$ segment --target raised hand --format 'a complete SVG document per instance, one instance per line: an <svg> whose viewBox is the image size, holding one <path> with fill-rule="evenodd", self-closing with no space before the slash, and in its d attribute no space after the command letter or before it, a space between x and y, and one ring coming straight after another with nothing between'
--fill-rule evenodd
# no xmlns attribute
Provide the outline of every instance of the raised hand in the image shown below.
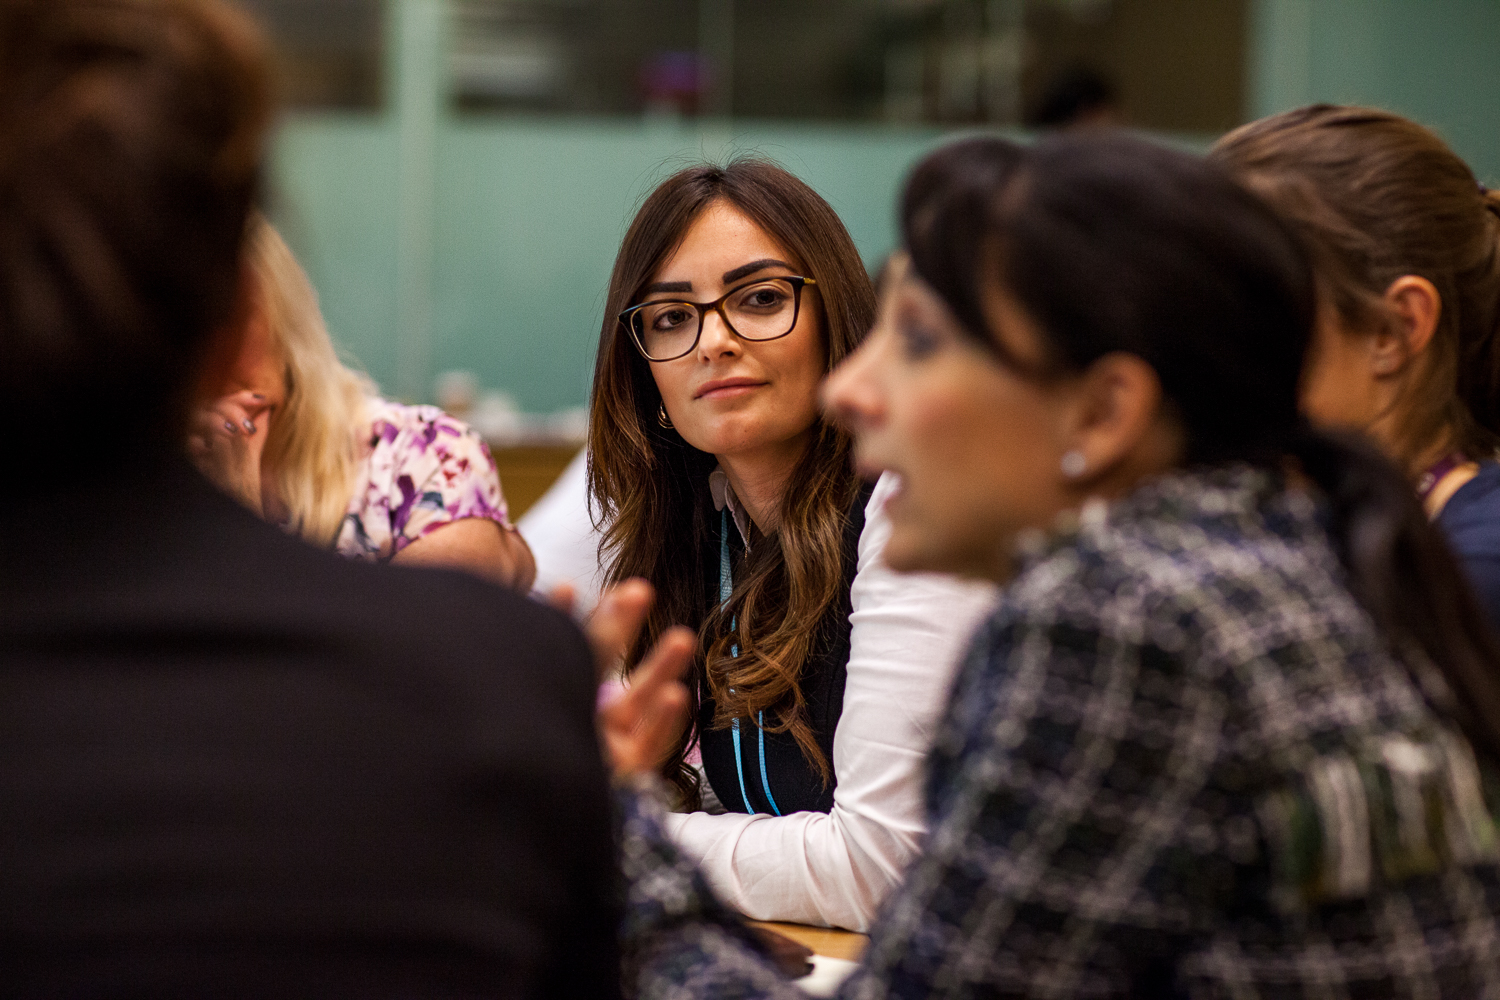
<svg viewBox="0 0 1500 1000"><path fill-rule="evenodd" d="M654 771L669 753L681 731L689 702L688 690L680 679L696 648L696 635L686 628L676 627L667 630L631 673L624 691L598 708L597 723L607 763L616 779ZM638 579L625 582L607 591L585 625L602 679L617 669L639 634L655 595L647 582Z"/></svg>
<svg viewBox="0 0 1500 1000"><path fill-rule="evenodd" d="M239 500L258 515L262 514L261 459L269 430L272 406L264 395L250 391L241 391L220 398L193 413L189 429L188 454L200 471L223 491Z"/></svg>

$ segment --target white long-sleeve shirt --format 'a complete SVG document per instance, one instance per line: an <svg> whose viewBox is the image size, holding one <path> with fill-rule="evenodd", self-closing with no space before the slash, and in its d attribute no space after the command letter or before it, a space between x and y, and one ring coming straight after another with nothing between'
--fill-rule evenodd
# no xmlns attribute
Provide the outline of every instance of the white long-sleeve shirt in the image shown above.
<svg viewBox="0 0 1500 1000"><path fill-rule="evenodd" d="M842 712L834 736L832 764L837 780L831 813L803 812L784 816L692 813L668 816L668 834L698 861L718 895L750 917L866 930L879 906L918 853L926 822L922 793L925 758L959 658L978 622L994 606L995 588L942 576L896 574L880 558L891 529L882 505L896 484L888 474L877 483L868 505L851 592L851 646Z"/></svg>
<svg viewBox="0 0 1500 1000"><path fill-rule="evenodd" d="M831 813L802 812L784 816L694 813L669 816L669 834L697 859L719 896L752 918L791 921L864 930L919 850L926 819L922 795L924 761L959 658L974 628L994 604L995 588L937 575L896 574L880 559L891 529L882 505L897 483L889 474L879 479L868 504L851 591L851 647L842 712L834 736L832 763L837 780ZM588 518L583 454L518 525L537 559L538 587L568 581L579 590L578 610L590 610L597 599L599 573L596 535Z"/></svg>

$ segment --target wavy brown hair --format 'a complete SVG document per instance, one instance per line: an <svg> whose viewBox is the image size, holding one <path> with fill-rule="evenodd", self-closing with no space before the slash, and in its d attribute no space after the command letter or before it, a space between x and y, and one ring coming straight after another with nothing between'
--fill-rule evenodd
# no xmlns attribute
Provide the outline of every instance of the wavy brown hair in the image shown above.
<svg viewBox="0 0 1500 1000"><path fill-rule="evenodd" d="M780 167L760 159L739 159L727 165L697 165L672 175L647 197L623 240L611 277L594 376L589 436L589 483L594 516L602 535L601 556L610 583L641 576L654 586L658 595L639 642L627 657L627 671L673 623L697 628L701 640L688 683L699 703L706 694L715 700L715 728L764 712L768 732L789 732L827 781L831 771L806 718L799 674L819 635L822 616L841 594L845 521L859 486L851 461L851 441L846 431L820 418L811 443L790 476L781 502L777 531L753 545L725 607L720 609L703 572L713 507L707 483L717 459L692 447L656 419L661 400L648 364L615 317L632 304L707 206L722 200L745 214L786 250L790 262L818 284L803 306L817 311L827 372L855 348L873 323L874 292L852 240L834 210L808 186ZM698 777L682 760L699 737L697 711L663 769L691 809L699 803Z"/></svg>
<svg viewBox="0 0 1500 1000"><path fill-rule="evenodd" d="M1500 439L1500 192L1485 191L1467 165L1436 134L1408 119L1384 110L1319 104L1272 116L1239 128L1218 141L1209 156L1261 196L1300 231L1313 253L1321 291L1351 330L1373 331L1392 321L1381 299L1389 284L1406 273L1431 280L1442 298L1438 326L1398 414L1398 459L1409 465L1446 433L1452 433L1452 447L1477 460L1493 457Z"/></svg>

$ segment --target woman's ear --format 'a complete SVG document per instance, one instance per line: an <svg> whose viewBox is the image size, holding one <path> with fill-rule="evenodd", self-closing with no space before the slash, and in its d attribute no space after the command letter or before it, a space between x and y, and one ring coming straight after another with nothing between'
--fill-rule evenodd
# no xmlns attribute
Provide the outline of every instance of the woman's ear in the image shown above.
<svg viewBox="0 0 1500 1000"><path fill-rule="evenodd" d="M1164 470L1177 462L1181 448L1179 431L1164 412L1161 385L1155 370L1137 355L1117 351L1098 359L1081 375L1073 388L1073 404L1069 409L1066 449L1062 474L1089 493L1113 493L1108 484L1118 478L1127 486L1141 475Z"/></svg>
<svg viewBox="0 0 1500 1000"><path fill-rule="evenodd" d="M1391 282L1383 296L1385 306L1392 319L1390 330L1376 334L1371 343L1371 373L1378 376L1389 376L1401 373L1412 359L1421 355L1430 344L1441 314L1441 297L1432 282L1420 276L1404 275Z"/></svg>

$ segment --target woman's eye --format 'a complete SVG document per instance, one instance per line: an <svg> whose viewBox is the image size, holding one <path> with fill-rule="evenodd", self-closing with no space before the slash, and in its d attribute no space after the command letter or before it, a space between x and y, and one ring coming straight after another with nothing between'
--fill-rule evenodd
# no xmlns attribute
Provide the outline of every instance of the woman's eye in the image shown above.
<svg viewBox="0 0 1500 1000"><path fill-rule="evenodd" d="M772 287L763 287L750 290L741 300L742 306L759 309L768 309L778 307L784 301L784 296L779 289Z"/></svg>
<svg viewBox="0 0 1500 1000"><path fill-rule="evenodd" d="M909 359L920 360L934 353L941 345L941 340L935 333L919 325L903 323L898 326L899 336L904 352Z"/></svg>
<svg viewBox="0 0 1500 1000"><path fill-rule="evenodd" d="M688 320L688 311L681 309L670 309L657 314L651 325L654 330L663 331L668 331L680 326Z"/></svg>

